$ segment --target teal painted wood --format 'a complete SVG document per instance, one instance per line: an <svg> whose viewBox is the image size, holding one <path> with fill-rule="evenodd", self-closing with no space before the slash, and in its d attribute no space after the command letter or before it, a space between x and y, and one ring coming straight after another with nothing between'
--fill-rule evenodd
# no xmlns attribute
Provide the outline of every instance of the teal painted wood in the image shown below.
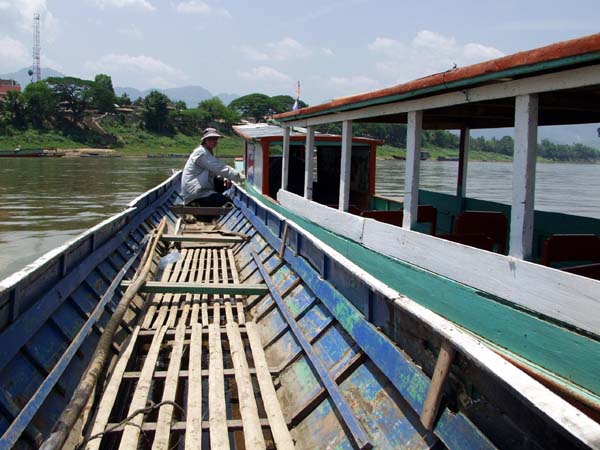
<svg viewBox="0 0 600 450"><path fill-rule="evenodd" d="M418 415L422 409L430 382L428 378L417 368L410 363L391 341L370 324L358 310L326 281L301 257L286 248L284 252L284 258L342 326L348 334L372 360ZM452 443L452 449L494 449L493 444L461 413L455 414L443 407L441 415L445 419L438 422L444 426L435 427L434 431L442 441ZM236 198L235 203L241 208L261 234L275 248L279 248L282 240L254 216L255 215ZM445 426L448 422L453 425Z"/></svg>
<svg viewBox="0 0 600 450"><path fill-rule="evenodd" d="M284 216L288 217L364 270L393 289L453 322L494 343L500 348L517 355L557 376L558 382L570 385L595 402L600 401L600 358L592 358L588 356L599 352L600 341L541 319L535 315L513 307L472 288L379 254L352 241L334 234L302 218L248 189L248 193L259 197L272 208Z"/></svg>

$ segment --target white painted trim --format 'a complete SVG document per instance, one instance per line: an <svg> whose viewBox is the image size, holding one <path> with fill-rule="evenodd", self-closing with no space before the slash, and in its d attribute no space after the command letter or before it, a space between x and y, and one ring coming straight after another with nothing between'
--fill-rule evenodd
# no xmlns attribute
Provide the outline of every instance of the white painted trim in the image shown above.
<svg viewBox="0 0 600 450"><path fill-rule="evenodd" d="M311 215L317 217L319 222L328 229L338 234L342 234L359 243L362 239L362 233L365 219L361 217L313 202L308 201L302 197L287 191L279 191L277 195L277 200L283 205L292 211L299 211L308 206L311 208Z"/></svg>
<svg viewBox="0 0 600 450"><path fill-rule="evenodd" d="M470 144L470 129L467 127L460 129L460 143L464 146L460 151L459 169L461 166L463 175L462 180L457 180L457 196L462 202L466 195L467 184L468 174L468 164Z"/></svg>
<svg viewBox="0 0 600 450"><path fill-rule="evenodd" d="M406 113L410 111L425 110L462 104L545 92L550 91L576 88L600 84L600 64L576 69L566 70L558 72L481 86L444 94L433 95L413 100L405 100L357 109L350 111L340 112L309 118L285 122L285 126L306 126L387 115Z"/></svg>
<svg viewBox="0 0 600 450"><path fill-rule="evenodd" d="M375 291L388 298L397 308L421 321L450 342L476 365L502 382L515 396L524 400L540 413L561 426L570 434L592 448L597 448L600 441L600 425L585 415L516 367L488 348L484 343L451 322L394 290L315 237L293 221L286 218L266 205L259 198L252 198L259 204L277 218L287 222L291 227L305 235L315 247L325 252L331 258L361 279ZM414 234L418 233L393 227L403 233ZM424 235L430 239L441 240Z"/></svg>
<svg viewBox="0 0 600 450"><path fill-rule="evenodd" d="M417 214L419 190L421 139L423 111L412 111L408 113L407 130L407 151L404 196L402 228L410 229L417 223Z"/></svg>
<svg viewBox="0 0 600 450"><path fill-rule="evenodd" d="M341 159L340 174L339 203L339 209L342 211L348 211L349 204L350 184L351 159L352 153L352 121L344 121L342 125Z"/></svg>
<svg viewBox="0 0 600 450"><path fill-rule="evenodd" d="M516 258L530 260L532 254L534 227L534 200L536 167L538 108L539 100L537 95L516 96L515 103L515 130L512 185L512 199L509 255Z"/></svg>
<svg viewBox="0 0 600 450"><path fill-rule="evenodd" d="M376 221L372 219L362 219L363 229L358 231L359 222L354 222L351 231L349 215L329 208L325 217L322 212L323 206L293 194L278 197L281 204L292 212L382 254L398 259L507 300L530 310L559 320L600 336L600 281L582 277L518 259L478 249Z"/></svg>
<svg viewBox="0 0 600 450"><path fill-rule="evenodd" d="M313 171L314 149L314 138L315 128L311 126L307 128L306 134L305 155L305 173L304 194L304 198L311 200L313 197Z"/></svg>
<svg viewBox="0 0 600 450"><path fill-rule="evenodd" d="M290 134L291 128L286 126L282 126L283 130L283 145L282 168L282 178L281 176L282 183L281 190L287 190L288 184L289 167L290 149Z"/></svg>

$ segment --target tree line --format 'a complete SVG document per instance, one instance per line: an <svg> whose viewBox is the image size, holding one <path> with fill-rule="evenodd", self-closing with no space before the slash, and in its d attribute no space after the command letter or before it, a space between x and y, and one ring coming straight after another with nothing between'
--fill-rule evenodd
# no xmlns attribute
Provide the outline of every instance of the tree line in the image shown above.
<svg viewBox="0 0 600 450"><path fill-rule="evenodd" d="M555 161L580 162L591 162L600 161L600 151L592 147L577 143L572 145L555 143L547 139L543 139L538 145L537 152L538 156ZM406 124L386 124L354 123L353 128L353 134L370 137L383 140L388 144L395 147L406 148ZM512 156L514 149L514 140L510 135L498 139L494 137L488 139L481 137L471 137L469 143L470 151L479 151ZM459 136L446 130L425 130L422 134L422 141L424 146L432 146L443 149L459 150ZM341 124L336 123L320 126L318 131L337 134L341 133Z"/></svg>
<svg viewBox="0 0 600 450"><path fill-rule="evenodd" d="M10 91L0 102L0 135L26 128L73 130L85 129L84 117L88 114L117 114L121 118L127 113L139 115L139 126L153 132L167 135L179 132L188 135L194 135L208 127L214 127L224 133L230 133L232 125L245 118L258 122L268 120L272 115L292 110L295 100L289 95L269 96L258 92L237 98L227 106L217 97L200 101L196 107L189 109L184 101L173 101L166 95L156 90L151 91L146 97L132 100L126 93L120 96L115 95L111 77L105 74L97 74L93 80L86 80L74 77L53 77L27 85L22 92ZM582 144L557 144L545 139L538 146L538 155L551 160L562 161L600 161L600 151ZM356 123L353 128L354 134L383 140L389 145L400 148L406 148L406 124ZM505 136L500 139L470 138L470 150L488 152L512 156L514 145L513 137ZM459 136L444 130L425 130L422 135L423 145L445 149L459 149ZM322 125L317 131L337 134L341 133L341 123ZM299 107L309 106L300 100Z"/></svg>

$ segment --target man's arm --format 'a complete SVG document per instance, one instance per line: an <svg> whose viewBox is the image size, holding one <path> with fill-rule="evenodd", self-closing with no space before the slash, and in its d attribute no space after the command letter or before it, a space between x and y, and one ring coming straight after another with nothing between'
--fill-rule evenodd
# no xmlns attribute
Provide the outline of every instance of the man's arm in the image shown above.
<svg viewBox="0 0 600 450"><path fill-rule="evenodd" d="M238 182L242 179L240 175L236 170L231 167L224 164L218 159L214 156L208 152L205 153L196 159L195 163L199 166L206 169L215 174Z"/></svg>

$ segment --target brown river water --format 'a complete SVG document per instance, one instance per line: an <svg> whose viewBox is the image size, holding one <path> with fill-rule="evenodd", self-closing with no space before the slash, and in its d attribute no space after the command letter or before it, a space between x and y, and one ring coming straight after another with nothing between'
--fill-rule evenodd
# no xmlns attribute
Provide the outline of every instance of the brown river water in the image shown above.
<svg viewBox="0 0 600 450"><path fill-rule="evenodd" d="M141 158L0 158L0 280L30 263L48 251L68 241L83 231L125 208L132 199L161 182L171 174L172 169L182 169L186 159ZM556 164L537 164L536 209L547 210L600 218L600 165ZM511 202L511 164L501 163L469 162L467 196L507 203ZM421 188L453 194L456 190L457 162L422 161L421 166ZM379 194L392 197L401 197L404 178L404 161L392 160L378 160L376 189Z"/></svg>

